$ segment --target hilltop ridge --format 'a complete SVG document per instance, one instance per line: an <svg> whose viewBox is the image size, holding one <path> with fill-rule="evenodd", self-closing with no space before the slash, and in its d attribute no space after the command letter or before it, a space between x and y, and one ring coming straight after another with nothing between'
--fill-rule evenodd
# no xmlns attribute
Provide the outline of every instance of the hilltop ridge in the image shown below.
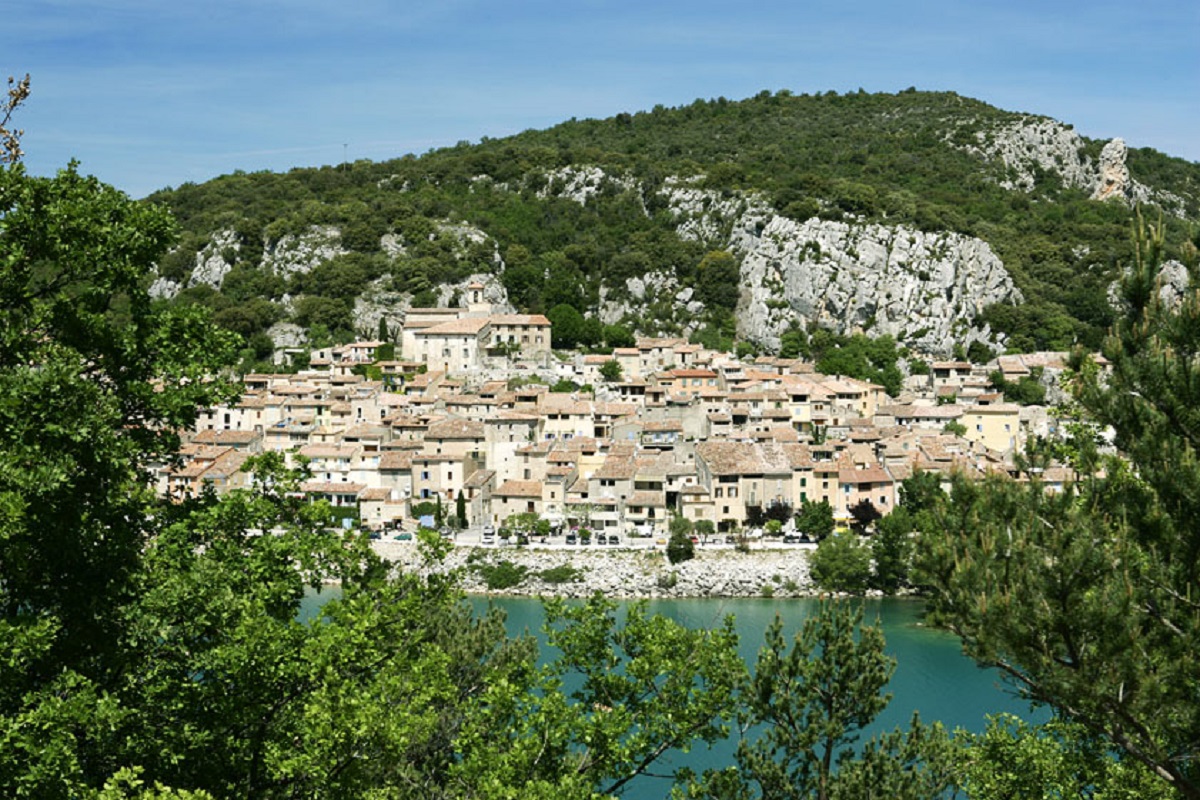
<svg viewBox="0 0 1200 800"><path fill-rule="evenodd" d="M156 296L210 306L221 323L247 337L247 364L267 362L280 346L320 346L401 326L408 307L460 303L466 283L483 278L496 303L515 311L545 313L567 306L588 320L590 345L604 344L604 326L651 335L683 335L720 347L740 342L757 352L778 352L786 334L823 327L840 334L888 335L914 350L946 355L970 349L1025 351L1097 345L1112 318L1106 291L1127 257L1132 207L1166 218L1172 255L1184 268L1195 269L1200 208L1200 165L1112 142L1090 141L1054 119L1004 111L952 93L909 90L896 94L764 92L743 101L718 99L595 120L570 120L551 128L392 160L274 173L236 174L151 195L176 213L184 233L179 247L159 265Z"/></svg>

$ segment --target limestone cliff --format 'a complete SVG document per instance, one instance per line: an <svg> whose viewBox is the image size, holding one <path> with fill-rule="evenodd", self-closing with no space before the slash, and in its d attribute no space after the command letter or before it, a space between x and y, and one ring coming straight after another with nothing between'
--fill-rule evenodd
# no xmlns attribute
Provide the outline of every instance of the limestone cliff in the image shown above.
<svg viewBox="0 0 1200 800"><path fill-rule="evenodd" d="M927 352L949 354L957 343L966 346L975 339L994 345L990 330L973 322L987 304L1022 300L1006 268L985 241L952 233L928 233L902 226L791 219L776 214L764 203L752 197L726 197L683 186L667 190L681 236L701 238L711 245L722 245L742 259L737 314L740 335L772 351L778 347L780 335L791 325L813 322L841 333L889 334Z"/></svg>
<svg viewBox="0 0 1200 800"><path fill-rule="evenodd" d="M1185 215L1183 198L1166 191L1154 190L1131 177L1127 162L1128 149L1123 139L1115 138L1104 146L1097 161L1088 156L1084 139L1067 125L1048 118L1025 116L1000 128L985 127L972 135L970 143L965 144L949 135L948 143L972 153L986 161L999 164L1004 168L999 184L1009 190L1032 191L1040 174L1055 176L1063 187L1085 190L1096 200L1118 200L1128 203L1156 202L1166 211L1181 217Z"/></svg>

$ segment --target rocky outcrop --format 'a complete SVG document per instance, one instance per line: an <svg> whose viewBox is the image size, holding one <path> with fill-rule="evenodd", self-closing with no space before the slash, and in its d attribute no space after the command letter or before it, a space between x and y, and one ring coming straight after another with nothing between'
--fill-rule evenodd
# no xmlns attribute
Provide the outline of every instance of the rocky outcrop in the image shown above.
<svg viewBox="0 0 1200 800"><path fill-rule="evenodd" d="M820 220L797 221L775 214L767 204L751 196L729 196L685 186L667 190L680 235L722 245L741 258L738 316L739 334L771 351L778 348L781 334L791 325L813 322L841 333L890 334L927 353L950 354L956 344L964 347L977 340L993 346L997 343L988 328L975 326L974 319L985 306L1000 302L1018 302L1022 299L1003 264L985 241L952 233L928 233L904 227Z"/></svg>
<svg viewBox="0 0 1200 800"><path fill-rule="evenodd" d="M220 290L224 278L235 264L241 245L237 232L231 229L216 231L207 244L197 253L195 266L187 283L188 287L204 284Z"/></svg>
<svg viewBox="0 0 1200 800"><path fill-rule="evenodd" d="M947 142L973 153L987 161L1000 162L1004 169L999 184L1007 189L1030 192L1034 189L1040 172L1057 176L1062 186L1088 191L1095 200L1117 199L1127 203L1154 203L1175 216L1185 217L1185 204L1182 198L1170 192L1155 190L1133 179L1127 165L1127 148L1123 139L1115 138L1105 145L1096 164L1085 152L1087 142L1068 126L1051 119L1027 116L1007 125L974 132L974 144L963 145L950 136Z"/></svg>
<svg viewBox="0 0 1200 800"><path fill-rule="evenodd" d="M994 345L989 329L975 326L974 320L988 304L1022 300L1008 272L986 241L950 233L931 234L902 227L851 224L813 219L801 222L774 215L763 225L738 226L730 240L733 249L742 254L739 326L741 335L770 349L778 348L780 334L794 323L815 323L842 333L864 332L873 335L891 335L926 353L950 354L956 344L966 346L977 340Z"/></svg>
<svg viewBox="0 0 1200 800"><path fill-rule="evenodd" d="M1085 143L1081 137L1070 128L1052 119L1032 117L1024 117L1017 121L998 128L986 128L974 134L975 144L963 147L988 161L998 161L1004 166L1004 175L999 184L1009 190L1031 191L1035 187L1038 171L1057 175L1064 186L1091 191L1096 181L1096 168L1083 152Z"/></svg>
<svg viewBox="0 0 1200 800"><path fill-rule="evenodd" d="M1168 260L1160 266L1157 278L1157 290L1159 303L1168 310L1178 309L1186 294L1193 290L1190 273L1184 264L1176 260ZM1119 313L1127 313L1129 309L1122 297L1119 282L1115 280L1108 288L1108 303Z"/></svg>
<svg viewBox="0 0 1200 800"><path fill-rule="evenodd" d="M1092 194L1092 199L1100 200L1119 199L1127 201L1133 198L1133 189L1128 168L1126 164L1127 149L1123 139L1117 138L1107 143L1101 152L1099 170L1100 179Z"/></svg>
<svg viewBox="0 0 1200 800"><path fill-rule="evenodd" d="M333 226L311 226L307 232L299 235L288 234L264 248L262 268L286 278L294 274L305 274L321 263L348 252L341 247L339 229Z"/></svg>
<svg viewBox="0 0 1200 800"><path fill-rule="evenodd" d="M553 196L574 201L585 206L589 199L611 185L620 190L637 189L637 184L634 179L624 176L613 176L598 167L580 166L570 166L552 171L547 177L548 181L547 185L537 193L541 197Z"/></svg>

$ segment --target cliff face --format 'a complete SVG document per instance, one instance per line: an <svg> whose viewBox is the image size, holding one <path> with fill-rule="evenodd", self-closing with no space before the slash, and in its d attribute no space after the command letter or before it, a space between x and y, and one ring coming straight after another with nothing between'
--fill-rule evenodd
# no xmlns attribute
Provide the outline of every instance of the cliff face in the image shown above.
<svg viewBox="0 0 1200 800"><path fill-rule="evenodd" d="M976 340L991 343L990 330L973 325L975 317L990 303L1021 300L1006 269L985 241L952 234L929 234L911 229L810 220L802 223L775 216L760 230L737 229L730 245L742 254L742 291L738 315L741 334L771 350L778 347L780 334L792 324L813 322L842 333L889 334L929 353L950 354L957 343L966 346Z"/></svg>
<svg viewBox="0 0 1200 800"><path fill-rule="evenodd" d="M792 325L813 322L840 333L890 334L930 353L950 354L955 344L966 346L976 340L994 344L990 330L974 325L975 316L990 303L1022 300L1006 268L985 241L952 233L928 233L905 227L825 221L815 218L802 222L775 214L766 204L751 197L727 197L685 186L666 189L680 236L699 239L707 245L727 249L741 258L741 270L737 311L739 334L771 351L778 347L780 335Z"/></svg>

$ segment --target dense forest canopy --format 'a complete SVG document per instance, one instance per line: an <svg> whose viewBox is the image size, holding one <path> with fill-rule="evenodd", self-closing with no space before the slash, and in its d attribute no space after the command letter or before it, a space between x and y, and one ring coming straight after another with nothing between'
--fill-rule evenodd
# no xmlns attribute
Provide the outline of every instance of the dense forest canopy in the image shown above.
<svg viewBox="0 0 1200 800"><path fill-rule="evenodd" d="M703 293L702 260L729 243L681 237L661 188L683 178L724 196L755 196L787 218L877 222L931 232L950 231L985 240L1002 260L1025 301L982 308L979 321L1006 335L1009 350L1064 349L1077 342L1096 347L1113 318L1106 294L1128 252L1129 205L1091 200L1089 190L1071 184L1055 171L1032 165L1029 185L1013 189L1016 168L984 153L1011 126L1059 123L999 109L953 93L907 90L898 94L764 92L743 101L717 99L594 120L570 120L557 126L377 163L366 161L277 173L238 173L158 192L149 201L170 207L183 228L182 243L158 265L161 276L186 283L197 255L219 230L235 231L237 247L219 293L204 285L184 289L179 299L212 307L223 325L252 340L285 318L343 339L354 335L353 298L373 280L424 305L435 300L434 288L482 272L499 273L515 307L541 313L565 302L586 315L595 312L602 296L623 299L626 279L660 271ZM1167 256L1195 266L1200 212L1200 166L1149 150L1130 150L1126 161L1133 179L1173 203L1167 214ZM264 248L316 226L336 227L342 253L316 274L281 277L261 270ZM648 303L621 323L650 334L678 332L678 311ZM581 203L565 194L564 171L599 168L607 178ZM728 329L731 309L710 303L704 312L710 330ZM1080 138L1075 156L1095 164L1104 143ZM467 242L446 227L459 223L484 234ZM389 234L401 247L380 249Z"/></svg>

